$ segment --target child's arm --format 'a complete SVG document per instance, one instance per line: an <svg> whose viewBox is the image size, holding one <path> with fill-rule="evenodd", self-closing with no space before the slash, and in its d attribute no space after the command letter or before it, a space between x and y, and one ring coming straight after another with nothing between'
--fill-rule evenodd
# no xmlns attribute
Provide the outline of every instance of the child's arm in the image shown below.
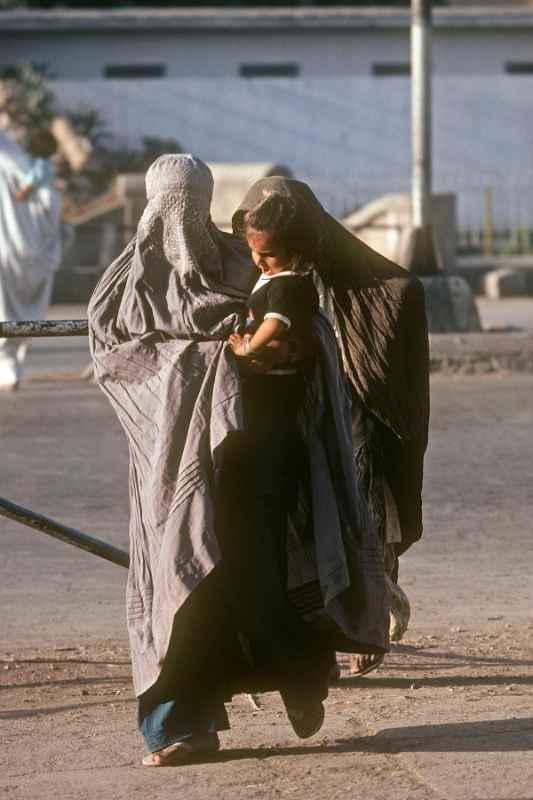
<svg viewBox="0 0 533 800"><path fill-rule="evenodd" d="M20 202L25 200L32 192L34 187L30 184L26 184L19 189L15 194L15 199Z"/></svg>
<svg viewBox="0 0 533 800"><path fill-rule="evenodd" d="M30 169L24 178L21 188L15 194L16 201L23 201L33 192L43 186L47 179L53 177L53 171L49 162L42 158L37 158L32 163Z"/></svg>
<svg viewBox="0 0 533 800"><path fill-rule="evenodd" d="M268 317L261 324L255 333L252 337L243 337L236 334L229 337L229 343L235 355L242 356L247 356L252 355L262 349L288 329L288 325L280 319L272 317Z"/></svg>

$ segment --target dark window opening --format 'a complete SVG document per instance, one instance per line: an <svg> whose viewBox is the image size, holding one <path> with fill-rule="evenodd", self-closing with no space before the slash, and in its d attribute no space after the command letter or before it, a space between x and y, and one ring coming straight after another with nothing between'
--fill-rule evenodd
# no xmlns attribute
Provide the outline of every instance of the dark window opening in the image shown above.
<svg viewBox="0 0 533 800"><path fill-rule="evenodd" d="M411 72L410 63L376 63L372 65L372 74L379 77L400 76L409 76Z"/></svg>
<svg viewBox="0 0 533 800"><path fill-rule="evenodd" d="M18 67L13 65L2 65L0 68L0 79L16 79L19 77L20 71Z"/></svg>
<svg viewBox="0 0 533 800"><path fill-rule="evenodd" d="M300 66L294 63L276 64L240 64L239 69L240 76L246 78L290 78L297 77L300 73Z"/></svg>
<svg viewBox="0 0 533 800"><path fill-rule="evenodd" d="M25 61L24 64L14 64L0 65L0 79L19 79L23 73ZM44 77L49 78L55 77L50 73L46 64L41 63L31 62L30 65L35 71Z"/></svg>
<svg viewBox="0 0 533 800"><path fill-rule="evenodd" d="M124 64L122 65L109 65L104 68L104 77L112 79L117 78L135 79L150 78L160 78L166 76L166 69L165 65L157 64Z"/></svg>
<svg viewBox="0 0 533 800"><path fill-rule="evenodd" d="M509 74L533 74L533 62L507 62L505 65L505 72Z"/></svg>

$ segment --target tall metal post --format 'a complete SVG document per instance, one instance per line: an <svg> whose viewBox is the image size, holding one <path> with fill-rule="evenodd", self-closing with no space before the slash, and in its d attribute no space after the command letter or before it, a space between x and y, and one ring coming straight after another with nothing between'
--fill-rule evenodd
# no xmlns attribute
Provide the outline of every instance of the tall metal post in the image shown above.
<svg viewBox="0 0 533 800"><path fill-rule="evenodd" d="M431 160L431 32L431 0L411 0L411 114L412 136L412 239L408 262L408 268L416 274L431 274L437 272L439 268L432 223L431 193L432 189Z"/></svg>

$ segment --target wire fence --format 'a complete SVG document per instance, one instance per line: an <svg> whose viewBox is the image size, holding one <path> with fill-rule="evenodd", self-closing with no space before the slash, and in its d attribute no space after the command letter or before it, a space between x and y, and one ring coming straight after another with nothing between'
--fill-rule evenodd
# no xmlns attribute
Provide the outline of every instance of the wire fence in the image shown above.
<svg viewBox="0 0 533 800"><path fill-rule="evenodd" d="M460 189L458 193L457 233L458 253L466 255L526 255L533 254L533 185L514 183L493 183Z"/></svg>
<svg viewBox="0 0 533 800"><path fill-rule="evenodd" d="M533 255L533 180L499 182L489 175L487 180L474 185L453 185L450 181L436 180L436 193L450 193L456 196L456 232L457 252L458 256L492 256ZM65 252L62 265L56 276L54 296L64 302L75 301L81 296L88 298L101 272L116 258L135 231L134 226L124 224L122 213L105 215L76 227L74 238ZM346 186L339 187L326 178L317 176L309 182L324 206L341 218L385 195L409 194L409 181L403 176L385 176L373 181L345 177ZM376 219L368 223L376 227L395 225L391 217ZM339 203L339 190L343 195L353 197L351 202ZM352 186L350 193L348 183Z"/></svg>

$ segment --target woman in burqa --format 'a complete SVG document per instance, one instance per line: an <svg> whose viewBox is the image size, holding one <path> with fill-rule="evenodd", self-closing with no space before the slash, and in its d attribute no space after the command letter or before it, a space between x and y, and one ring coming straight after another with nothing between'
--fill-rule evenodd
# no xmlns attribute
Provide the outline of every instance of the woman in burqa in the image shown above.
<svg viewBox="0 0 533 800"><path fill-rule="evenodd" d="M397 504L402 530L401 550L420 535L421 454L424 448L424 326L417 303L421 297L418 284L376 254L359 260L339 231L342 250L329 258L327 228L333 224L304 185L291 181L253 187L242 208L255 203L254 191L274 188L308 201L317 273L334 309L333 315L352 389L347 390L331 325L322 316L315 325L316 356L302 432L310 466L286 534L286 576L281 576L276 543L271 542L255 495L253 441L247 433L243 411L247 381L226 341L237 326L256 274L241 238L219 232L208 217L213 179L206 165L190 156L161 156L146 173L147 205L133 240L102 277L89 304L90 339L97 380L110 400L127 435L130 455L130 566L127 589L127 618L140 729L151 754L143 762L151 767L176 763L219 749L217 732L229 726L223 703L238 691L280 690L294 731L304 738L319 729L332 650L379 654L387 651L389 599L384 576L384 555L379 515L367 501L372 469L365 454L380 453L375 463L389 464L391 494L405 496L406 505ZM353 459L351 393L361 400L366 426L374 430ZM414 378L408 366L407 347L414 361L422 371ZM411 482L401 468L411 466ZM352 321L354 306L361 310Z"/></svg>
<svg viewBox="0 0 533 800"><path fill-rule="evenodd" d="M266 194L274 192L290 198L304 209L309 234L307 251L298 255L313 266L322 308L335 330L345 373L350 385L353 444L359 481L363 486L373 522L377 527L384 546L386 580L392 607L390 633L392 640L399 640L407 628L410 612L408 599L398 585L398 559L422 534L422 485L424 456L428 440L429 410L429 352L423 287L416 278L361 242L324 210L308 186L299 181L282 177L270 177L258 181L251 188L233 217L233 231L242 234L246 212L257 207ZM352 658L352 674L362 675L379 665L385 654L365 650Z"/></svg>

